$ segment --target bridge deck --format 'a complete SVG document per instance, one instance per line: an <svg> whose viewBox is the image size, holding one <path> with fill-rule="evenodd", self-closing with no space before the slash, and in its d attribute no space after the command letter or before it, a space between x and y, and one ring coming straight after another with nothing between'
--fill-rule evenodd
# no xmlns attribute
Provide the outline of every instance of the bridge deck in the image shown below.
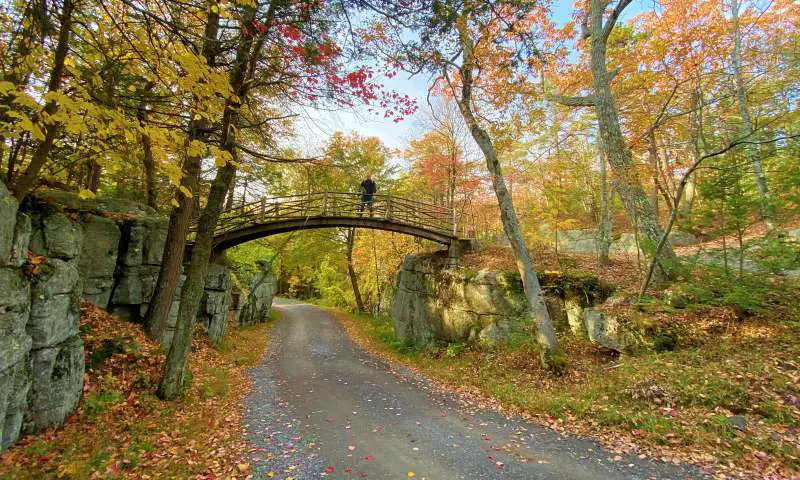
<svg viewBox="0 0 800 480"><path fill-rule="evenodd" d="M401 232L446 244L460 238L469 238L472 225L467 215L457 215L445 207L385 194L375 194L371 205L362 204L360 193L321 192L316 193L267 198L240 205L224 212L221 216L215 231L215 247L224 249L251 239L289 231L310 228L349 227L373 228Z"/></svg>

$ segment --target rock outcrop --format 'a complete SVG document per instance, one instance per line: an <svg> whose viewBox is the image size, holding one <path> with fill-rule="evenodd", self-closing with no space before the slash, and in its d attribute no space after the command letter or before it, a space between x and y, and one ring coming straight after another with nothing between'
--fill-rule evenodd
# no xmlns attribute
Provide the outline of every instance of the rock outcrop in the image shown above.
<svg viewBox="0 0 800 480"><path fill-rule="evenodd" d="M250 285L250 291L238 317L239 325L247 326L265 322L270 319L271 309L273 299L277 291L277 279L271 269L271 265L262 261L259 265L260 271L253 278Z"/></svg>
<svg viewBox="0 0 800 480"><path fill-rule="evenodd" d="M414 345L427 346L438 341L453 342L475 341L482 338L489 343L502 343L507 335L517 326L519 316L524 313L524 297L514 293L514 287L506 276L496 272L482 271L472 274L465 269L445 269L446 260L445 256L407 256L398 274L391 312L396 334L400 338L409 339Z"/></svg>
<svg viewBox="0 0 800 480"><path fill-rule="evenodd" d="M66 192L42 192L20 213L18 203L0 181L0 291L5 292L0 297L0 452L14 443L21 433L34 433L43 429L60 426L77 406L83 390L84 360L83 343L79 335L80 299L84 298L131 321L140 321L152 296L162 259L167 226L167 220L153 216L154 211L131 202L108 200L84 200ZM231 295L231 280L227 267L211 264L206 280L206 290L198 320L204 322L210 336L219 342L225 334ZM170 341L180 303L176 294L166 341Z"/></svg>
<svg viewBox="0 0 800 480"><path fill-rule="evenodd" d="M515 330L534 328L526 314L526 307L520 279L516 274L483 270L476 272L463 268L446 268L446 258L436 255L407 256L398 274L391 312L396 336L420 347L425 347L441 342L479 342L490 346L506 343ZM631 331L632 327L615 316L602 313L594 307L603 303L611 294L613 289L591 276L574 276L549 273L540 276L551 318L557 331L587 338L607 348L619 351L635 348L641 343L641 336Z"/></svg>
<svg viewBox="0 0 800 480"><path fill-rule="evenodd" d="M206 273L205 282L205 289L197 318L205 324L208 335L216 342L222 341L227 328L229 306L231 302L231 296L232 288L230 272L225 266L210 264Z"/></svg>
<svg viewBox="0 0 800 480"><path fill-rule="evenodd" d="M96 215L90 215L83 223L84 240L79 265L79 270L84 280L83 297L102 308L108 308L115 281L114 277L117 265L117 259L121 234L119 226L113 220Z"/></svg>
<svg viewBox="0 0 800 480"><path fill-rule="evenodd" d="M0 298L0 451L15 442L21 432L32 432L59 425L76 407L82 392L84 368L83 344L78 334L79 320L79 305L83 284L78 265L83 242L83 229L74 218L50 209L28 213L18 212L18 205L4 185L0 183L0 291L5 292Z"/></svg>

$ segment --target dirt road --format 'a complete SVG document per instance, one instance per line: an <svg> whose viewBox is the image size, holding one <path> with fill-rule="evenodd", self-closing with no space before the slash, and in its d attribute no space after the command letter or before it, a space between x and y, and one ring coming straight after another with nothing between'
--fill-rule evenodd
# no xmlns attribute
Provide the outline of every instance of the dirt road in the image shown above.
<svg viewBox="0 0 800 480"><path fill-rule="evenodd" d="M457 397L441 390L407 369L375 358L355 345L332 316L322 309L306 304L275 301L283 317L273 329L269 355L262 364L251 372L256 384L246 400L247 435L255 449L251 458L255 477L299 480L323 478L416 479L663 479L698 478L691 469L632 457L616 458L592 441L558 434L548 429L504 416L492 411L471 411L462 406Z"/></svg>

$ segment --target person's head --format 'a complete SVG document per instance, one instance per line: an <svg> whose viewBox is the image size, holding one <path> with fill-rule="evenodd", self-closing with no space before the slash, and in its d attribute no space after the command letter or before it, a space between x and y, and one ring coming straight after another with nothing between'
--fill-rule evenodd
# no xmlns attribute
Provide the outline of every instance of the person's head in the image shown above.
<svg viewBox="0 0 800 480"><path fill-rule="evenodd" d="M371 180L372 179L371 174L371 172L367 172L366 174L366 178L367 180Z"/></svg>

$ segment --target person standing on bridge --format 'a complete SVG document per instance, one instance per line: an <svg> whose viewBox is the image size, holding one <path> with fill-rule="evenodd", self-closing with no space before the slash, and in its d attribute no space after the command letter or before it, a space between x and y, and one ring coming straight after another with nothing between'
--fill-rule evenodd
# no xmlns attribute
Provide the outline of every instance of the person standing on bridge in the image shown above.
<svg viewBox="0 0 800 480"><path fill-rule="evenodd" d="M359 216L362 216L365 206L369 207L370 217L374 216L373 215L374 195L376 191L376 185L372 178L370 173L368 172L365 179L360 183L361 198L359 208Z"/></svg>

